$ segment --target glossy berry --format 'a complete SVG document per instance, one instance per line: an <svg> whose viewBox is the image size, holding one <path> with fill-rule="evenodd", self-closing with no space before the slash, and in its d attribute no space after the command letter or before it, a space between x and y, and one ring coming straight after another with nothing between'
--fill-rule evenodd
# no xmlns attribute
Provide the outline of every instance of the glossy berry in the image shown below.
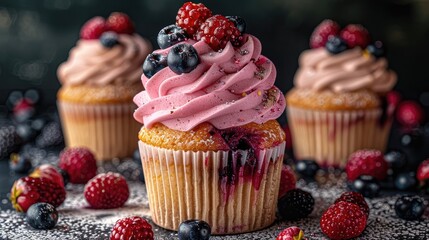
<svg viewBox="0 0 429 240"><path fill-rule="evenodd" d="M325 47L329 37L338 35L338 34L340 30L340 26L335 22L329 19L327 19L323 21L315 28L310 38L310 47L312 48L316 48Z"/></svg>
<svg viewBox="0 0 429 240"><path fill-rule="evenodd" d="M60 123L55 121L54 121L47 123L41 130L40 134L36 137L35 142L38 147L43 148L57 146L63 143L64 143L64 139Z"/></svg>
<svg viewBox="0 0 429 240"><path fill-rule="evenodd" d="M417 179L420 181L425 181L429 180L429 158L421 163L420 164L417 170Z"/></svg>
<svg viewBox="0 0 429 240"><path fill-rule="evenodd" d="M296 172L301 176L307 178L314 178L314 177L319 169L320 169L320 167L316 161L307 159L302 159L304 160L298 160L295 167Z"/></svg>
<svg viewBox="0 0 429 240"><path fill-rule="evenodd" d="M338 54L348 49L348 47L344 40L337 36L330 36L327 42L326 41L326 46L325 46L327 51L333 54Z"/></svg>
<svg viewBox="0 0 429 240"><path fill-rule="evenodd" d="M206 222L201 220L186 220L179 225L178 234L178 236L179 240L207 240L210 238L211 234L211 229L210 225Z"/></svg>
<svg viewBox="0 0 429 240"><path fill-rule="evenodd" d="M169 47L180 42L185 41L188 37L185 31L181 28L173 24L174 25L171 25L167 26L160 30L157 37L157 42L160 48L164 49Z"/></svg>
<svg viewBox="0 0 429 240"><path fill-rule="evenodd" d="M299 228L295 226L294 226L284 229L276 238L276 240L301 240L305 239L304 236L304 232Z"/></svg>
<svg viewBox="0 0 429 240"><path fill-rule="evenodd" d="M420 219L424 212L425 208L424 200L421 198L417 196L401 196L396 200L394 208L395 208L396 215L401 218L407 220L416 220Z"/></svg>
<svg viewBox="0 0 429 240"><path fill-rule="evenodd" d="M355 191L361 193L364 197L371 198L372 198L378 195L380 191L380 185L378 181L373 177L368 175L363 175L354 180L353 182L349 183L349 188L353 191Z"/></svg>
<svg viewBox="0 0 429 240"><path fill-rule="evenodd" d="M419 129L414 129L401 135L400 140L401 144L403 147L412 148L417 148L421 146L423 138L422 134Z"/></svg>
<svg viewBox="0 0 429 240"><path fill-rule="evenodd" d="M106 21L106 27L107 31L113 31L119 34L133 34L135 30L134 25L129 16L123 13L119 12L113 12L108 18Z"/></svg>
<svg viewBox="0 0 429 240"><path fill-rule="evenodd" d="M54 228L58 220L58 213L54 206L48 203L34 203L28 210L26 214L26 220L29 225L34 228L37 229L45 230Z"/></svg>
<svg viewBox="0 0 429 240"><path fill-rule="evenodd" d="M87 201L92 208L99 209L108 209L117 208L123 206L128 199L129 195L129 190L127 182L123 176L118 173L107 172L109 173L103 173L98 175L89 181L85 186L84 191L84 195Z"/></svg>
<svg viewBox="0 0 429 240"><path fill-rule="evenodd" d="M83 184L88 182L92 178L96 175L97 171L97 165L96 160L93 154L89 149L82 147L78 147L74 148L69 148L61 152L59 162L59 167L68 173L69 177L70 183Z"/></svg>
<svg viewBox="0 0 429 240"><path fill-rule="evenodd" d="M10 157L9 166L11 170L17 173L24 174L28 173L31 169L32 168L32 164L31 159L27 156L20 154L11 154Z"/></svg>
<svg viewBox="0 0 429 240"><path fill-rule="evenodd" d="M323 233L327 235L331 239L348 239L356 237L360 235L364 231L367 222L367 218L364 212L360 209L358 205L348 202L342 201L333 205L326 210L323 214L320 220L320 226Z"/></svg>
<svg viewBox="0 0 429 240"><path fill-rule="evenodd" d="M395 187L399 190L414 190L417 185L418 181L417 182L416 174L413 172L404 172L406 173L401 173L396 176L395 179L395 183L394 181Z"/></svg>
<svg viewBox="0 0 429 240"><path fill-rule="evenodd" d="M135 240L152 240L154 239L152 227L146 220L141 217L137 216L132 216L134 217L129 217L117 220L117 221L111 231L109 239L112 240L120 240L124 239Z"/></svg>
<svg viewBox="0 0 429 240"><path fill-rule="evenodd" d="M310 193L306 191L299 189L292 189L286 193L283 197L279 199L278 204L278 211L281 217L288 220L295 220L307 217L313 210L314 206L314 199Z"/></svg>
<svg viewBox="0 0 429 240"><path fill-rule="evenodd" d="M364 198L364 197L361 193L355 192L344 192L335 202L335 204L341 201L343 201L355 204L363 211L367 218L368 218L370 210L368 205Z"/></svg>
<svg viewBox="0 0 429 240"><path fill-rule="evenodd" d="M225 17L234 23L234 24L240 32L242 34L244 34L246 31L246 23L244 19L238 16L227 16Z"/></svg>
<svg viewBox="0 0 429 240"><path fill-rule="evenodd" d="M180 27L185 30L190 37L195 34L203 22L208 18L212 16L212 12L202 3L185 2L179 10L176 17L176 25Z"/></svg>
<svg viewBox="0 0 429 240"><path fill-rule="evenodd" d="M287 165L283 165L281 173L280 184L279 193L278 198L280 198L286 194L286 192L291 191L289 190L295 189L296 185L296 180L295 175L292 169Z"/></svg>
<svg viewBox="0 0 429 240"><path fill-rule="evenodd" d="M106 26L105 19L101 17L97 16L92 18L85 23L82 27L80 33L80 38L88 40L93 39L99 39L99 38L106 30Z"/></svg>
<svg viewBox="0 0 429 240"><path fill-rule="evenodd" d="M385 161L389 164L389 166L393 171L397 172L401 170L406 164L407 162L407 158L405 153L404 153L400 150L389 150L384 156Z"/></svg>
<svg viewBox="0 0 429 240"><path fill-rule="evenodd" d="M369 33L366 28L365 29L362 25L356 24L349 24L340 32L340 36L347 44L349 48L360 47L364 49L367 47L370 42L370 37Z"/></svg>
<svg viewBox="0 0 429 240"><path fill-rule="evenodd" d="M377 150L366 149L364 150L359 150L351 154L349 157L345 168L347 175L348 180L353 180L357 179L360 175L368 175L372 176L378 180L382 180L386 178L388 169L388 165L384 158L383 154Z"/></svg>
<svg viewBox="0 0 429 240"><path fill-rule="evenodd" d="M385 49L383 43L380 41L375 41L375 42L370 44L366 47L366 51L376 58L379 58L385 56Z"/></svg>
<svg viewBox="0 0 429 240"><path fill-rule="evenodd" d="M239 46L241 38L241 34L237 27L236 27L232 21L223 16L219 15L215 15L207 19L200 27L196 35L196 40L201 40L208 44L213 50L218 51L222 49L226 46L229 41L235 46Z"/></svg>
<svg viewBox="0 0 429 240"><path fill-rule="evenodd" d="M418 126L423 123L425 116L423 108L416 102L415 101L407 100L409 101L404 101L401 103L399 105L396 112L396 118L400 124L401 124L406 127L414 127Z"/></svg>
<svg viewBox="0 0 429 240"><path fill-rule="evenodd" d="M192 45L186 44L178 44L173 46L169 52L167 58L167 63L170 69L177 74L188 73L195 69L199 63L199 58L198 54L196 50Z"/></svg>
<svg viewBox="0 0 429 240"><path fill-rule="evenodd" d="M21 122L23 123L19 123L16 127L16 132L21 140L23 141L21 142L27 143L33 141L37 134L37 133L31 126L28 122Z"/></svg>
<svg viewBox="0 0 429 240"><path fill-rule="evenodd" d="M65 186L64 180L62 175L59 169L54 166L50 164L43 164L39 166L29 175L29 176L37 178L47 178L60 185L61 186Z"/></svg>
<svg viewBox="0 0 429 240"><path fill-rule="evenodd" d="M109 31L102 34L100 38L100 42L103 46L107 48L111 48L115 46L119 43L118 39L118 35L114 32L113 31Z"/></svg>
<svg viewBox="0 0 429 240"><path fill-rule="evenodd" d="M158 72L167 66L167 58L164 56L160 54L156 53L150 53L146 58L144 63L143 64L143 71L144 75L148 78L150 78Z"/></svg>
<svg viewBox="0 0 429 240"><path fill-rule="evenodd" d="M9 157L10 154L18 149L22 142L21 138L20 137L17 132L17 129L13 126L2 126L4 127L0 127L0 159L4 158Z"/></svg>

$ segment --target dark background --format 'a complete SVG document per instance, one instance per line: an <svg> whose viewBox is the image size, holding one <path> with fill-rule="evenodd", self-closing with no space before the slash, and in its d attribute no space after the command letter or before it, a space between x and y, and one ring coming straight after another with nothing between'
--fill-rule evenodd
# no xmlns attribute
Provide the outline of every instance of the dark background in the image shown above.
<svg viewBox="0 0 429 240"><path fill-rule="evenodd" d="M278 70L277 85L285 92L291 88L294 74L298 66L298 55L308 47L308 40L315 26L327 18L334 19L344 26L350 23L360 23L367 27L374 39L381 39L388 47L388 56L390 67L398 73L399 82L396 88L407 98L415 99L422 98L424 105L429 105L429 94L421 94L429 90L429 0L361 0L357 1L345 0L274 0L218 1L201 1L215 13L226 15L239 15L246 19L248 26L248 32L260 38L263 45L263 54L270 58L276 65ZM130 15L135 23L138 33L151 40L156 49L156 36L161 28L174 22L177 11L184 1L162 0L25 0L1 0L0 5L0 104L4 103L8 93L12 90L34 88L42 91L43 105L54 105L56 92L60 86L56 76L56 70L59 64L67 59L69 50L73 47L78 39L80 28L85 21L94 16L99 15L106 17L113 11L122 11Z"/></svg>

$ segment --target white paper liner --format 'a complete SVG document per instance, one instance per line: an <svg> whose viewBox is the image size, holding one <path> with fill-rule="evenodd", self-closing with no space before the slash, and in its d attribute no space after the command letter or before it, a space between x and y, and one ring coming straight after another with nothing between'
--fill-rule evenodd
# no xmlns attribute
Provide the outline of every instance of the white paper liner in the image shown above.
<svg viewBox="0 0 429 240"><path fill-rule="evenodd" d="M381 109L370 110L342 111L319 111L303 109L289 106L287 110L288 120L292 135L294 154L297 159L313 159L323 166L344 167L350 154L356 150L368 148L384 151L386 147L392 123L392 119L390 116L384 123L380 123L380 118L382 113Z"/></svg>
<svg viewBox="0 0 429 240"><path fill-rule="evenodd" d="M121 158L131 156L137 147L136 141L138 132L141 126L133 117L133 113L136 107L133 103L119 104L85 104L71 103L62 101L58 101L58 106L65 138L66 145L70 147L85 146L92 150L98 160L110 160L113 158Z"/></svg>
<svg viewBox="0 0 429 240"><path fill-rule="evenodd" d="M231 153L227 151L200 151L196 152L164 149L152 146L139 141L139 145L151 212L152 220L158 225L164 228L177 231L179 224L187 219L200 219L209 223L212 229L212 234L228 234L248 232L264 228L274 223L280 180L281 169L284 155L285 142L275 147L258 152L258 165L254 169L250 177L244 177L245 174L238 174L238 179L234 187L229 187L225 178L220 176L220 171L226 166ZM247 151L240 151L244 159ZM258 175L262 177L259 185L257 183Z"/></svg>

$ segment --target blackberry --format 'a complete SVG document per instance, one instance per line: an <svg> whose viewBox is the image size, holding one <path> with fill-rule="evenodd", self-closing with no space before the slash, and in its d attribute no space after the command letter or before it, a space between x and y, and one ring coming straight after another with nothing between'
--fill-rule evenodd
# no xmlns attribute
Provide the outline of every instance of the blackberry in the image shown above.
<svg viewBox="0 0 429 240"><path fill-rule="evenodd" d="M16 128L13 126L5 126L0 128L0 159L8 157L11 153L17 150L22 142L22 141L18 134L17 133Z"/></svg>
<svg viewBox="0 0 429 240"><path fill-rule="evenodd" d="M36 145L41 148L45 147L56 146L64 142L63 135L62 133L60 124L54 121L47 124L45 126L42 130L40 134L36 139Z"/></svg>
<svg viewBox="0 0 429 240"><path fill-rule="evenodd" d="M313 196L309 192L299 189L293 189L289 191L283 196L279 199L278 204L278 211L281 217L288 220L297 220L308 216L313 210L315 202Z"/></svg>

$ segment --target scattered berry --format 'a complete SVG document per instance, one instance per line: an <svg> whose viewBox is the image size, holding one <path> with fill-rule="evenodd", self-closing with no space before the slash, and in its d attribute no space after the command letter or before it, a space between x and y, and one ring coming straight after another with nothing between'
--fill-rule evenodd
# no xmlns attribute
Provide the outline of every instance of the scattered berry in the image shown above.
<svg viewBox="0 0 429 240"><path fill-rule="evenodd" d="M22 142L22 141L17 132L15 127L13 126L2 126L4 127L0 127L0 159L4 158L9 157L10 154L18 149Z"/></svg>
<svg viewBox="0 0 429 240"><path fill-rule="evenodd" d="M60 169L57 171L61 174L64 184L65 187L69 182L70 177L69 176L67 172L62 169Z"/></svg>
<svg viewBox="0 0 429 240"><path fill-rule="evenodd" d="M424 200L421 198L417 196L400 196L395 203L395 211L397 216L403 219L408 220L416 220L420 219L424 212L425 208Z"/></svg>
<svg viewBox="0 0 429 240"><path fill-rule="evenodd" d="M84 195L87 201L92 208L99 209L108 209L117 208L123 206L128 199L129 195L129 190L127 182L123 176L118 173L107 172L109 173L103 173L98 175L89 181L85 186L84 191Z"/></svg>
<svg viewBox="0 0 429 240"><path fill-rule="evenodd" d="M349 24L340 32L340 36L347 44L349 48L353 48L358 46L364 49L367 47L370 41L370 37L369 33L366 28L365 29L362 25L356 24Z"/></svg>
<svg viewBox="0 0 429 240"><path fill-rule="evenodd" d="M167 66L167 57L157 53L150 53L146 58L143 64L143 71L144 75L148 78L150 78L158 72Z"/></svg>
<svg viewBox="0 0 429 240"><path fill-rule="evenodd" d="M314 199L310 193L306 191L299 189L292 189L286 193L283 197L279 199L278 204L278 210L280 215L285 219L291 220L295 220L307 217L313 210L314 206Z"/></svg>
<svg viewBox="0 0 429 240"><path fill-rule="evenodd" d="M138 148L133 152L133 160L140 165L142 165L140 152Z"/></svg>
<svg viewBox="0 0 429 240"><path fill-rule="evenodd" d="M178 236L179 240L207 240L210 238L211 234L211 229L210 225L206 222L201 220L186 220L179 225L178 234Z"/></svg>
<svg viewBox="0 0 429 240"><path fill-rule="evenodd" d="M315 28L310 38L310 47L312 48L316 48L325 47L329 37L338 35L338 34L340 30L340 26L335 22L331 20L328 19L323 21Z"/></svg>
<svg viewBox="0 0 429 240"><path fill-rule="evenodd" d="M28 173L31 169L32 167L32 163L30 158L21 154L16 154L14 153L10 155L10 159L9 166L11 170L17 173L24 174Z"/></svg>
<svg viewBox="0 0 429 240"><path fill-rule="evenodd" d="M281 173L280 184L278 199L284 196L289 190L295 189L296 185L296 179L293 170L287 165L283 165Z"/></svg>
<svg viewBox="0 0 429 240"><path fill-rule="evenodd" d="M64 180L62 174L61 174L59 169L58 169L54 166L50 164L44 164L39 166L38 166L29 176L37 178L47 178L60 185L60 186L64 186Z"/></svg>
<svg viewBox="0 0 429 240"><path fill-rule="evenodd" d="M60 153L59 167L68 173L69 177L69 180L71 183L82 184L86 183L97 174L97 165L96 160L93 154L89 149L82 147L75 148L69 148Z"/></svg>
<svg viewBox="0 0 429 240"><path fill-rule="evenodd" d="M355 204L361 209L367 218L368 218L370 210L369 207L362 194L357 192L344 192L335 202L335 204L339 202L343 201Z"/></svg>
<svg viewBox="0 0 429 240"><path fill-rule="evenodd" d="M320 167L316 161L307 159L302 159L304 160L298 160L295 167L296 172L302 176L302 177L309 178L314 178L314 177L319 169L320 169Z"/></svg>
<svg viewBox="0 0 429 240"><path fill-rule="evenodd" d="M108 31L103 33L100 38L100 42L103 46L107 48L111 48L115 46L119 43L118 39L118 35L114 32L112 31Z"/></svg>
<svg viewBox="0 0 429 240"><path fill-rule="evenodd" d="M360 193L365 197L372 198L378 195L380 190L380 185L378 181L374 177L367 175L364 175L360 176L350 184L349 182L349 188L353 191L359 192Z"/></svg>
<svg viewBox="0 0 429 240"><path fill-rule="evenodd" d="M35 110L34 105L32 101L26 98L23 98L16 103L13 108L13 111L15 119L18 122L23 122L28 120L34 116L35 112Z"/></svg>
<svg viewBox="0 0 429 240"><path fill-rule="evenodd" d="M203 22L208 18L212 16L212 12L202 3L198 3L198 4L190 2L186 2L179 10L176 19L176 25L183 29L191 36L195 34Z"/></svg>
<svg viewBox="0 0 429 240"><path fill-rule="evenodd" d="M410 101L404 101L400 103L397 109L396 114L396 118L400 124L401 124L407 127L416 127L420 125L424 120L425 116L424 115L424 111L423 109L417 102L409 100Z"/></svg>
<svg viewBox="0 0 429 240"><path fill-rule="evenodd" d="M98 39L102 34L102 33L106 31L106 24L104 18L97 16L98 17L94 17L89 20L83 25L81 29L80 34L81 39L85 39L87 40L94 39Z"/></svg>
<svg viewBox="0 0 429 240"><path fill-rule="evenodd" d="M345 41L339 37L337 36L330 36L327 41L325 46L327 50L328 51L333 54L338 54L348 49L348 47Z"/></svg>
<svg viewBox="0 0 429 240"><path fill-rule="evenodd" d="M277 236L276 240L301 240L305 239L304 236L304 232L299 228L295 226L291 227L289 227L285 229Z"/></svg>
<svg viewBox="0 0 429 240"><path fill-rule="evenodd" d="M26 214L26 220L28 224L32 227L36 229L40 229L45 230L54 228L58 220L58 213L54 206L48 203L34 203L28 210Z"/></svg>
<svg viewBox="0 0 429 240"><path fill-rule="evenodd" d="M399 190L415 190L413 189L417 186L418 180L417 182L416 174L413 172L405 172L397 175L395 179L395 187Z"/></svg>
<svg viewBox="0 0 429 240"><path fill-rule="evenodd" d="M366 47L366 51L375 57L378 58L385 56L385 49L383 43L380 41L375 41L374 43L370 44Z"/></svg>
<svg viewBox="0 0 429 240"><path fill-rule="evenodd" d="M413 130L405 132L400 138L401 144L403 147L412 148L417 148L421 146L423 139L423 137L421 131L418 129L413 129Z"/></svg>
<svg viewBox="0 0 429 240"><path fill-rule="evenodd" d="M340 201L327 209L323 214L320 221L320 225L321 229L329 238L334 239L348 239L356 237L360 235L364 231L367 222L367 218L363 212L358 205L344 201Z"/></svg>
<svg viewBox="0 0 429 240"><path fill-rule="evenodd" d="M169 47L180 42L185 41L188 37L185 31L181 28L173 24L165 27L161 29L157 37L157 42L160 48L164 49Z"/></svg>
<svg viewBox="0 0 429 240"><path fill-rule="evenodd" d="M207 19L200 27L196 35L196 40L201 40L208 44L213 50L217 51L224 48L229 41L235 46L239 46L241 38L241 33L234 24L234 23L225 17L220 15L216 15Z"/></svg>
<svg viewBox="0 0 429 240"><path fill-rule="evenodd" d="M244 34L246 31L246 23L244 19L238 16L227 16L225 17L234 23L234 24L240 32L242 34Z"/></svg>
<svg viewBox="0 0 429 240"><path fill-rule="evenodd" d="M129 16L123 13L117 12L113 12L108 18L106 22L106 29L109 31L113 31L119 34L133 34L135 30L134 25Z"/></svg>
<svg viewBox="0 0 429 240"><path fill-rule="evenodd" d="M385 161L389 164L389 166L394 172L398 172L405 166L407 162L407 158L405 154L402 151L398 150L389 150L384 156Z"/></svg>
<svg viewBox="0 0 429 240"><path fill-rule="evenodd" d="M120 219L116 222L110 233L110 240L119 240L123 239L138 240L154 240L152 226L144 219L138 216L131 217Z"/></svg>
<svg viewBox="0 0 429 240"><path fill-rule="evenodd" d="M192 45L186 44L180 44L173 46L169 52L167 58L167 63L171 70L177 74L188 73L190 72L197 67L199 63L199 59L198 54L196 50Z"/></svg>
<svg viewBox="0 0 429 240"><path fill-rule="evenodd" d="M382 180L386 178L388 169L388 165L384 158L383 154L377 150L373 150L368 149L364 150L359 150L351 154L346 165L346 170L345 168L347 174L348 180L353 180L357 179L360 175L368 175L372 176L378 180Z"/></svg>
<svg viewBox="0 0 429 240"><path fill-rule="evenodd" d="M29 123L29 121L25 121L27 122L22 122L17 125L16 128L16 132L23 143L27 143L33 141L37 134L37 132L33 129Z"/></svg>
<svg viewBox="0 0 429 240"><path fill-rule="evenodd" d="M48 123L42 128L41 132L35 141L36 141L36 145L41 148L49 147L53 146L57 146L65 142L64 141L64 140L62 131L60 123L56 122L57 121L53 121L49 123Z"/></svg>
<svg viewBox="0 0 429 240"><path fill-rule="evenodd" d="M20 91L14 90L16 91L11 91L8 96L6 101L6 105L9 110L13 110L14 106L24 97L22 92Z"/></svg>
<svg viewBox="0 0 429 240"><path fill-rule="evenodd" d="M386 99L388 104L396 107L398 106L402 99L402 97L400 93L396 91L389 91L386 95Z"/></svg>
<svg viewBox="0 0 429 240"><path fill-rule="evenodd" d="M417 179L420 181L425 181L429 180L429 158L421 163L420 164L417 171Z"/></svg>

